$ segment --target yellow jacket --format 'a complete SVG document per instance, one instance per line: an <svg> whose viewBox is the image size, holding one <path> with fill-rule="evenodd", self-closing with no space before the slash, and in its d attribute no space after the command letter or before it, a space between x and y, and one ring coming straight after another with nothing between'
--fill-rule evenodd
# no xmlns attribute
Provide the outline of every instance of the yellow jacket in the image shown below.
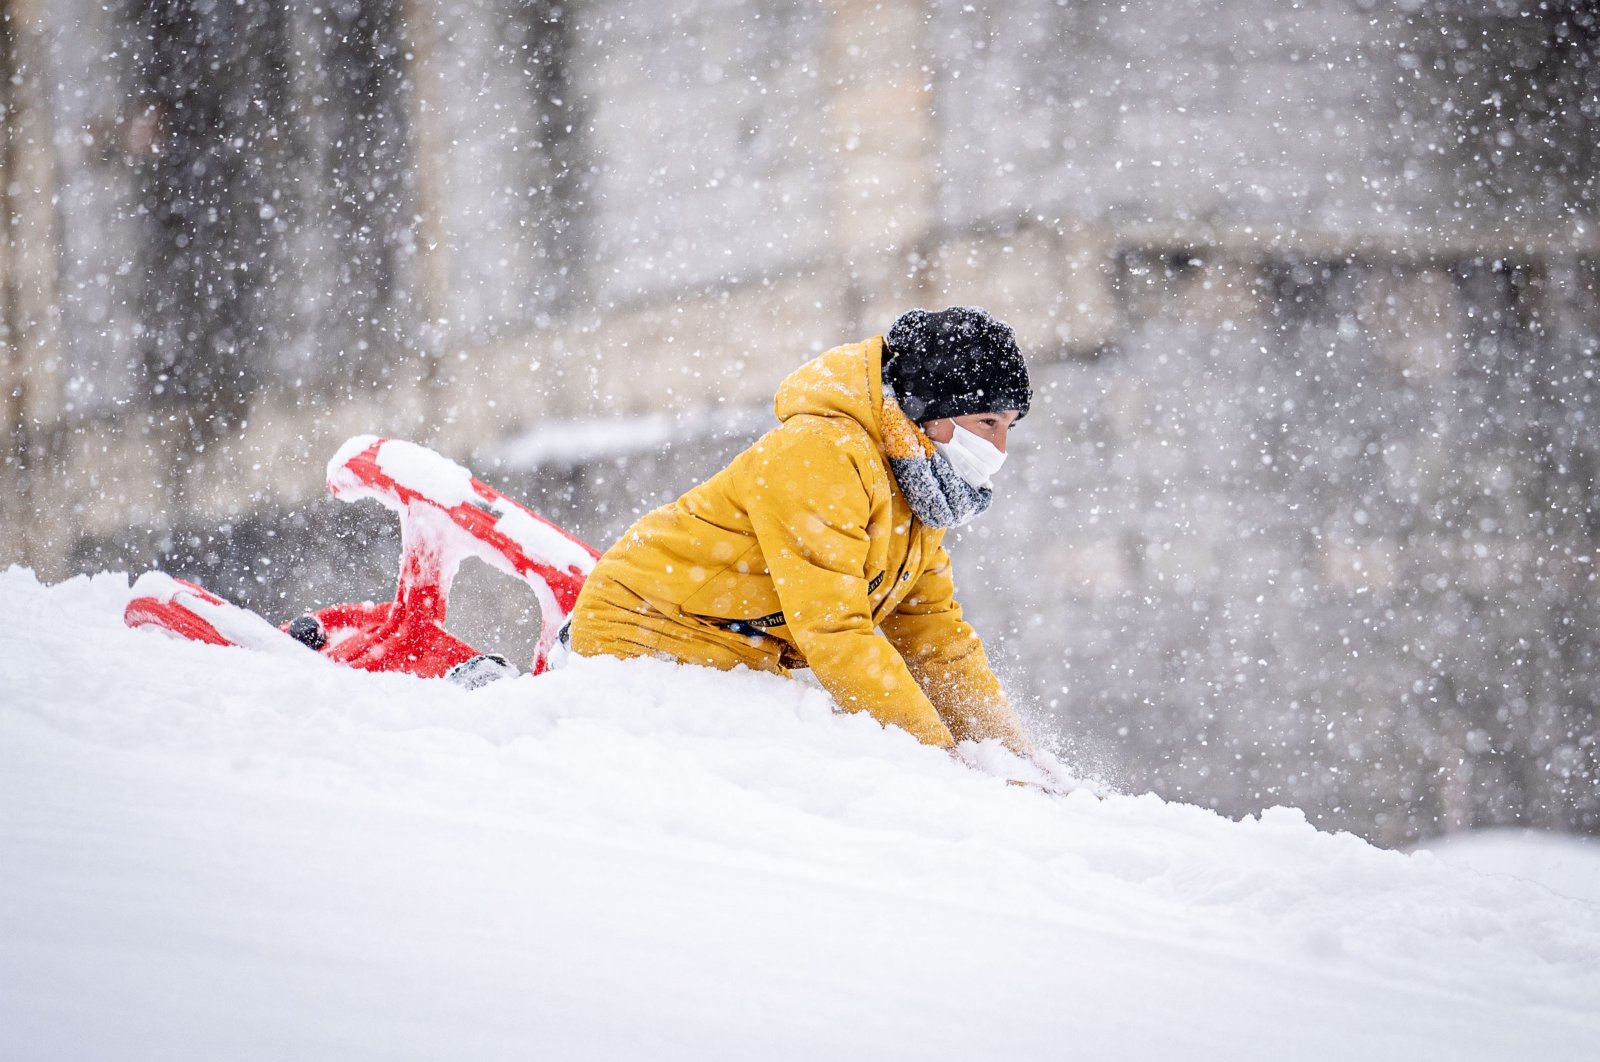
<svg viewBox="0 0 1600 1062"><path fill-rule="evenodd" d="M780 387L774 408L781 423L702 485L641 519L599 560L576 604L571 631L573 649L582 655L660 655L728 669L739 664L771 671L808 666L840 706L903 728L929 744L948 747L960 739L998 737L1020 753L1028 742L987 661L981 642L956 604L943 530L929 529L914 517L886 463L880 418L882 337L833 349L799 368Z"/></svg>

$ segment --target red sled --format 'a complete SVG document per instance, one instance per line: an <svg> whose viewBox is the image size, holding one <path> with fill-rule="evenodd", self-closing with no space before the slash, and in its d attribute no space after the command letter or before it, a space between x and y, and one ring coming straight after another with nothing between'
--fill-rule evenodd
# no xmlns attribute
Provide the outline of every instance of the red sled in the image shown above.
<svg viewBox="0 0 1600 1062"><path fill-rule="evenodd" d="M328 490L343 501L375 499L397 513L401 522L402 556L394 601L340 604L309 612L278 629L254 612L235 606L194 584L155 571L138 579L123 618L130 627L154 627L190 640L270 651L304 651L306 646L341 664L372 671L400 671L424 677L451 676L470 686L516 671L504 659L478 650L444 629L450 586L462 561L473 556L531 587L540 605L541 629L530 671L536 675L548 669L558 634L599 554L596 550L544 518L474 478L467 469L426 448L404 441L360 435L344 444L328 465Z"/></svg>

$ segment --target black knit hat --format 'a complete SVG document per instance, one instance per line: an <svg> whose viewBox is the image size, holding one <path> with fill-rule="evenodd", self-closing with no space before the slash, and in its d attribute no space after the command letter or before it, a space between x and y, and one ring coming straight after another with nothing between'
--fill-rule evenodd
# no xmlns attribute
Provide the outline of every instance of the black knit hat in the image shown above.
<svg viewBox="0 0 1600 1062"><path fill-rule="evenodd" d="M900 315L887 334L883 375L908 418L917 422L1011 409L1026 415L1032 394L1027 370L1011 328L980 308L956 306L937 312L917 308Z"/></svg>

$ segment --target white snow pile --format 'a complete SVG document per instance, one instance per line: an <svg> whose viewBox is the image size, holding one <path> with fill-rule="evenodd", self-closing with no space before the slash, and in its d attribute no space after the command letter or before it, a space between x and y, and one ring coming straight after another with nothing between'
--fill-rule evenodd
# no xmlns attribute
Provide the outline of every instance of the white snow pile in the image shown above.
<svg viewBox="0 0 1600 1062"><path fill-rule="evenodd" d="M122 627L127 576L82 577L49 589L15 568L0 579L0 1055L24 1060L245 1059L1478 1059L1590 1057L1600 1030L1600 908L1529 883L1317 832L1293 809L1237 822L1150 796L1054 796L1006 784L860 716L836 715L818 690L767 675L711 673L652 661L581 660L556 673L465 692L445 683L347 671L307 652L302 660L182 642Z"/></svg>
<svg viewBox="0 0 1600 1062"><path fill-rule="evenodd" d="M1600 840L1578 835L1551 833L1528 829L1499 828L1464 832L1432 840L1421 848L1449 864L1468 867L1482 874L1506 874L1541 884L1555 892L1600 905Z"/></svg>

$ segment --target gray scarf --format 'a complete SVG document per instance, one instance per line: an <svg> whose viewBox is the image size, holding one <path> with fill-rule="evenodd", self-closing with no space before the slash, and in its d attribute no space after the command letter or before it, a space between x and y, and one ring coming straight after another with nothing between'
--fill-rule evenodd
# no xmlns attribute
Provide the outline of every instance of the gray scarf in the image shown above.
<svg viewBox="0 0 1600 1062"><path fill-rule="evenodd" d="M992 489L973 486L960 476L946 458L935 449L920 428L908 418L900 408L891 388L885 383L881 426L888 462L902 493L917 518L932 529L958 528L987 510L993 499Z"/></svg>

